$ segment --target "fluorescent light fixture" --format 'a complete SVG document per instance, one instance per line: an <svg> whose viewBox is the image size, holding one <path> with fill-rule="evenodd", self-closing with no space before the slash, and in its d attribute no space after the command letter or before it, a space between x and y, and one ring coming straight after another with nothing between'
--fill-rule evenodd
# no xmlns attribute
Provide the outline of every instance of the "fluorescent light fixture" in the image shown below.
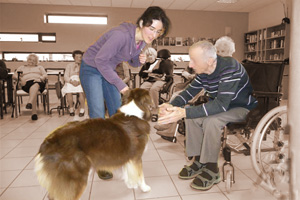
<svg viewBox="0 0 300 200"><path fill-rule="evenodd" d="M219 0L216 2L221 3L235 3L238 1L236 0Z"/></svg>
<svg viewBox="0 0 300 200"><path fill-rule="evenodd" d="M0 33L0 41L18 42L38 42L39 40L38 34L18 34L8 33L4 34Z"/></svg>
<svg viewBox="0 0 300 200"><path fill-rule="evenodd" d="M91 16L85 15L87 16L81 15L60 15L49 14L45 15L45 23L56 23L75 24L91 24L106 25L107 23L107 16Z"/></svg>

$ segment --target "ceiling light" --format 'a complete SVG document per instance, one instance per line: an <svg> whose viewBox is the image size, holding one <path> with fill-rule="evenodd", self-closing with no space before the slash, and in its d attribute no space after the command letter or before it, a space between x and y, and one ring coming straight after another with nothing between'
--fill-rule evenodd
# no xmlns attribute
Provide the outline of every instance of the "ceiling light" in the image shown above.
<svg viewBox="0 0 300 200"><path fill-rule="evenodd" d="M236 0L219 0L216 2L221 3L235 3L238 1Z"/></svg>

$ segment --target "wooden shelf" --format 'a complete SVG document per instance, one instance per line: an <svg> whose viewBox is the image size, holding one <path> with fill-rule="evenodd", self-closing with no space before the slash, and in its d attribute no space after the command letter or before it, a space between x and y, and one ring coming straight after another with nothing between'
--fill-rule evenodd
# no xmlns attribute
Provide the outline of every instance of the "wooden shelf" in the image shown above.
<svg viewBox="0 0 300 200"><path fill-rule="evenodd" d="M287 30L288 32L287 24L280 24L278 25L261 29L245 33L244 36L245 43L244 44L244 58L252 61L259 62L279 62L283 60L288 57L288 53L286 48L287 36Z"/></svg>

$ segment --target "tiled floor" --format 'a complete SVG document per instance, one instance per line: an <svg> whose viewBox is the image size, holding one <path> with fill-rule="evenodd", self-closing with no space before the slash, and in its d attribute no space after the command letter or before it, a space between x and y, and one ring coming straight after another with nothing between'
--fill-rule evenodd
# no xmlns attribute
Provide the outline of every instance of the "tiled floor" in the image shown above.
<svg viewBox="0 0 300 200"><path fill-rule="evenodd" d="M153 189L148 193L144 193L137 189L128 189L121 179L120 170L115 171L113 180L106 181L100 180L94 173L90 173L89 184L80 200L139 200L143 199L152 200L194 200L198 199L221 200L248 200L257 199L270 200L275 198L259 186L253 184L257 177L253 169L249 156L239 155L233 155L232 160L235 167L235 183L231 189L230 193L226 192L224 182L221 182L208 191L199 191L192 189L189 185L192 180L182 180L177 177L178 173L184 165L188 163L185 157L183 145L183 136L179 134L177 143L173 143L160 139L152 127L148 148L143 157L143 165L146 182ZM55 110L52 115L45 115L40 107L39 118L36 122L30 119L30 113L23 108L21 117L14 119L10 118L10 114L6 114L3 120L0 120L0 181L0 200L42 200L47 199L46 191L40 187L33 169L33 160L43 139L55 128L73 120L78 120L79 116L71 117L69 115L59 116ZM222 156L220 159L220 167L223 163ZM154 123L150 123L153 128Z"/></svg>

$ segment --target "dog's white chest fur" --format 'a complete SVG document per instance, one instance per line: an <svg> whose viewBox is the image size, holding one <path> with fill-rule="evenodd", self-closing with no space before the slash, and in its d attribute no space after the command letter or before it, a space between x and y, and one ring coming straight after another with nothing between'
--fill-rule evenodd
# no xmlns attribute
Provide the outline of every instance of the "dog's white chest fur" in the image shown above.
<svg viewBox="0 0 300 200"><path fill-rule="evenodd" d="M120 106L120 111L126 115L127 116L135 116L141 119L143 119L144 114L144 110L143 112L135 103L133 99L131 102L127 104L122 106L121 108Z"/></svg>

